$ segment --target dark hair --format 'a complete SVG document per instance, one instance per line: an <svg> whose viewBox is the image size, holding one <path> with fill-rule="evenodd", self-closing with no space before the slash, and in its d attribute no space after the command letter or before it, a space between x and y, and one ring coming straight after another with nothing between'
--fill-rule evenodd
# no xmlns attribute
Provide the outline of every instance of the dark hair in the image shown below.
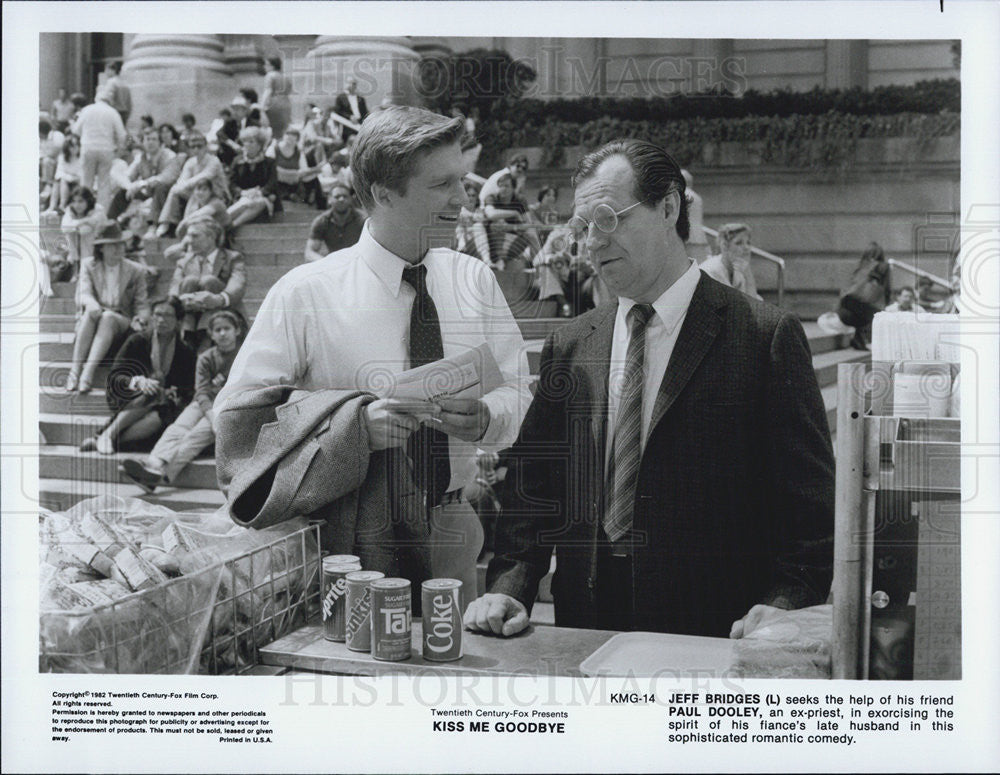
<svg viewBox="0 0 1000 775"><path fill-rule="evenodd" d="M752 237L752 229L748 224L735 222L725 224L719 227L718 232L718 239L726 243L731 242L734 238L740 234L745 233Z"/></svg>
<svg viewBox="0 0 1000 775"><path fill-rule="evenodd" d="M149 306L150 312L154 311L158 307L165 305L171 306L174 311L178 321L183 320L184 316L184 306L180 299L176 296L171 296L152 301Z"/></svg>
<svg viewBox="0 0 1000 775"><path fill-rule="evenodd" d="M75 92L70 96L70 100L74 105L78 109L83 107L87 105L88 101L86 96L82 93L79 92Z"/></svg>
<svg viewBox="0 0 1000 775"><path fill-rule="evenodd" d="M69 161L69 146L74 142L78 150L80 149L80 137L74 134L66 134L62 147L62 153L64 160Z"/></svg>
<svg viewBox="0 0 1000 775"><path fill-rule="evenodd" d="M362 204L370 213L376 205L371 190L373 185L381 185L401 195L405 193L407 183L419 158L429 151L458 142L464 130L464 122L458 118L448 118L422 108L393 106L369 116L362 125L350 157L350 166L354 179L356 194Z"/></svg>
<svg viewBox="0 0 1000 775"><path fill-rule="evenodd" d="M186 124L188 123L192 124L192 125L196 123L196 117L191 113L184 113L181 117L181 121Z"/></svg>
<svg viewBox="0 0 1000 775"><path fill-rule="evenodd" d="M165 122L158 127L157 131L161 133L165 128L168 129L171 134L172 139L171 143L175 143L180 140L180 135L178 131L171 123Z"/></svg>
<svg viewBox="0 0 1000 775"><path fill-rule="evenodd" d="M151 115L146 114L140 117L140 121L144 128L148 127L151 128L155 128L155 121Z"/></svg>
<svg viewBox="0 0 1000 775"><path fill-rule="evenodd" d="M116 61L108 62L107 69L115 73L116 75L120 74L122 67L122 62L118 60L114 60Z"/></svg>
<svg viewBox="0 0 1000 775"><path fill-rule="evenodd" d="M527 165L530 163L526 154L520 152L516 152L511 155L508 161L508 166L514 165L519 162L522 162Z"/></svg>
<svg viewBox="0 0 1000 775"><path fill-rule="evenodd" d="M538 193L537 200L540 204L548 192L551 192L554 196L558 197L558 189L554 186L546 186L541 189Z"/></svg>
<svg viewBox="0 0 1000 775"><path fill-rule="evenodd" d="M256 90L248 87L244 87L239 89L240 94L246 99L248 103L253 104L258 102L258 94Z"/></svg>
<svg viewBox="0 0 1000 775"><path fill-rule="evenodd" d="M635 179L633 194L646 207L653 207L675 191L679 194L679 212L676 224L676 232L683 241L687 241L690 231L685 181L678 164L665 150L652 143L634 139L613 140L585 157L579 162L572 181L574 186L595 174L602 163L615 156L621 156L628 161Z"/></svg>
<svg viewBox="0 0 1000 775"><path fill-rule="evenodd" d="M39 132L47 134L52 131L52 124L48 120L44 119L39 119Z"/></svg>
<svg viewBox="0 0 1000 775"><path fill-rule="evenodd" d="M232 112L227 108L222 108L219 112L220 117L228 118L232 118Z"/></svg>
<svg viewBox="0 0 1000 775"><path fill-rule="evenodd" d="M861 263L865 263L871 261L876 261L880 262L885 261L885 256L883 248L876 242L872 241L862 255L861 259Z"/></svg>
<svg viewBox="0 0 1000 775"><path fill-rule="evenodd" d="M267 62L276 70L281 70L282 64L282 59L278 56L267 57Z"/></svg>
<svg viewBox="0 0 1000 775"><path fill-rule="evenodd" d="M84 199L87 203L87 208L86 213L92 212L96 204L96 198L94 193L90 188L80 185L70 193L70 202L78 196Z"/></svg>
<svg viewBox="0 0 1000 775"><path fill-rule="evenodd" d="M330 198L332 199L334 191L338 189L342 189L346 191L350 197L354 195L353 189L347 183L338 180L333 183L330 189Z"/></svg>
<svg viewBox="0 0 1000 775"><path fill-rule="evenodd" d="M238 311L231 309L221 309L211 314L208 319L206 328L210 333L214 323L220 319L227 319L232 323L237 332L237 336L240 337L246 334L248 329L248 325L244 317Z"/></svg>

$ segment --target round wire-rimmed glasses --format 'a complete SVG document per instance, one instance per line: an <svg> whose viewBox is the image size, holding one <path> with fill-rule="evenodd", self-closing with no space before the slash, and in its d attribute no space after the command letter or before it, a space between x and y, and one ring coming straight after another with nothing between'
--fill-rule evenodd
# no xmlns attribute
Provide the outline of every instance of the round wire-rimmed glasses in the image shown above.
<svg viewBox="0 0 1000 775"><path fill-rule="evenodd" d="M584 240L588 236L591 223L602 233L610 234L615 231L619 223L619 217L638 206L650 200L643 200L635 203L619 211L615 211L610 205L600 204L595 207L593 213L593 219L589 221L578 215L572 216L567 224L574 239L579 242Z"/></svg>

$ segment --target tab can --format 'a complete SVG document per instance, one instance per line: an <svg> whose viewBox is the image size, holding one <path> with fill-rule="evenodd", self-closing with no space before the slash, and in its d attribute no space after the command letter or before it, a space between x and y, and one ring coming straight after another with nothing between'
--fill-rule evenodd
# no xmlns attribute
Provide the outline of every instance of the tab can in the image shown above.
<svg viewBox="0 0 1000 775"><path fill-rule="evenodd" d="M323 558L322 565L322 617L325 639L338 642L345 642L346 602L346 575L350 572L361 570L360 562L338 562L335 555Z"/></svg>
<svg viewBox="0 0 1000 775"><path fill-rule="evenodd" d="M410 658L412 641L411 616L411 584L409 580L401 578L385 578L372 581L370 585L372 619L371 654L375 659L385 661L402 661Z"/></svg>
<svg viewBox="0 0 1000 775"><path fill-rule="evenodd" d="M462 581L454 579L433 579L422 582L423 658L430 661L453 661L462 658L462 639L463 627L461 605Z"/></svg>
<svg viewBox="0 0 1000 775"><path fill-rule="evenodd" d="M384 574L378 571L358 571L349 572L346 577L346 613L345 632L347 648L351 650L369 652L371 648L371 599L370 582L383 578Z"/></svg>

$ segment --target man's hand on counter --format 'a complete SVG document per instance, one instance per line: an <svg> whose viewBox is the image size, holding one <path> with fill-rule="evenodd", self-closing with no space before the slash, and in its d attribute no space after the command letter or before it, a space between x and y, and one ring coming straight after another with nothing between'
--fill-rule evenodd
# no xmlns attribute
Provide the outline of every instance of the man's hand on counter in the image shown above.
<svg viewBox="0 0 1000 775"><path fill-rule="evenodd" d="M772 620L787 613L785 609L763 604L758 604L753 606L743 618L733 622L729 638L734 639L739 639L749 635L755 630L767 624Z"/></svg>
<svg viewBox="0 0 1000 775"><path fill-rule="evenodd" d="M523 631L529 624L529 615L524 605L514 598L503 593L488 593L469 604L464 616L464 625L467 629L509 637Z"/></svg>

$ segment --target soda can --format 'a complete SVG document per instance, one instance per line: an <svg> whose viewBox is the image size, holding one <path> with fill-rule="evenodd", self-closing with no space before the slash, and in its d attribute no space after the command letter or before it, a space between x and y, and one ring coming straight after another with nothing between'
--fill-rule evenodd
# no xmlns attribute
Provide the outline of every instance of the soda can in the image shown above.
<svg viewBox="0 0 1000 775"><path fill-rule="evenodd" d="M432 579L422 582L423 658L430 661L453 661L462 658L462 639L463 625L461 607L461 595L462 581L454 579Z"/></svg>
<svg viewBox="0 0 1000 775"><path fill-rule="evenodd" d="M361 570L360 562L337 562L334 556L323 558L322 565L323 578L322 583L322 616L324 631L324 637L328 640L339 642L345 642L346 602L346 575L350 572Z"/></svg>
<svg viewBox="0 0 1000 775"><path fill-rule="evenodd" d="M411 632L411 585L409 580L401 578L385 578L372 581L370 585L372 629L371 638L371 654L375 659L385 661L402 661L410 658L412 641Z"/></svg>
<svg viewBox="0 0 1000 775"><path fill-rule="evenodd" d="M374 580L383 578L384 574L378 571L351 571L347 576L345 637L348 650L370 652L371 648L371 593L369 585Z"/></svg>

